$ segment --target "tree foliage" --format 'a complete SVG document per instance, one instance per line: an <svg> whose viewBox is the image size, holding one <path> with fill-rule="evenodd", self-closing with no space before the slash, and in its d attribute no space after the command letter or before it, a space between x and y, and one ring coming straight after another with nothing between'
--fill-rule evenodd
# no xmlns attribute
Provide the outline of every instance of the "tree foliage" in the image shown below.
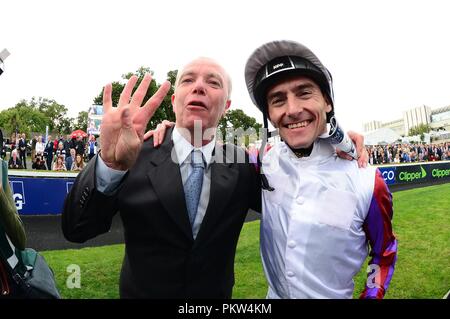
<svg viewBox="0 0 450 319"><path fill-rule="evenodd" d="M421 135L424 133L429 133L431 130L431 128L429 124L420 124L420 125L410 128L409 132L409 136Z"/></svg>
<svg viewBox="0 0 450 319"><path fill-rule="evenodd" d="M125 84L116 81L111 83L112 85L112 102L114 107L116 107L118 103L120 96L121 93L125 85ZM103 105L103 88L102 90L98 96L94 98L94 104L97 105Z"/></svg>
<svg viewBox="0 0 450 319"><path fill-rule="evenodd" d="M76 130L80 129L86 132L87 131L88 123L88 112L86 111L80 111L78 114L74 128L74 130Z"/></svg>
<svg viewBox="0 0 450 319"><path fill-rule="evenodd" d="M237 145L245 144L247 146L258 138L260 129L262 128L262 125L256 121L256 119L247 115L240 109L235 109L227 112L224 117L220 120L219 124L219 128L220 132L224 138L224 141L231 142ZM240 138L241 135L246 138Z"/></svg>
<svg viewBox="0 0 450 319"><path fill-rule="evenodd" d="M58 103L54 100L40 97L39 98L33 97L30 101L22 100L13 107L0 112L0 127L8 133L15 133L13 132L25 133L29 136L30 132L45 132L48 125L49 131L61 134L69 134L73 129L74 119L67 117L67 108L63 105Z"/></svg>
<svg viewBox="0 0 450 319"><path fill-rule="evenodd" d="M5 130L5 132L11 133L16 132L25 133L28 135L32 132L44 132L47 126L50 122L49 118L39 110L38 106L36 105L35 101L29 102L22 100L13 107L7 109L0 112L0 127Z"/></svg>
<svg viewBox="0 0 450 319"><path fill-rule="evenodd" d="M58 103L54 100L40 97L37 99L33 97L30 103L33 107L37 107L39 111L43 113L49 120L48 125L50 131L57 131L61 133L65 133L70 130L70 124L73 120L67 118L67 108L63 105Z"/></svg>
<svg viewBox="0 0 450 319"><path fill-rule="evenodd" d="M58 124L56 128L56 131L60 134L62 135L69 134L74 130L74 120L73 118L69 118L65 117L63 118L58 120Z"/></svg>

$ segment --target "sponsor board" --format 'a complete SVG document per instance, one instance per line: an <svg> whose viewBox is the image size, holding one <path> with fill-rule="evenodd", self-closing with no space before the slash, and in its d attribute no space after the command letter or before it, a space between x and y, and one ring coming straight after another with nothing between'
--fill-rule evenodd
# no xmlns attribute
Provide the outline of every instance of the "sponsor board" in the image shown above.
<svg viewBox="0 0 450 319"><path fill-rule="evenodd" d="M396 180L395 179L396 167L379 167L378 169L380 170L381 174L387 185L389 185L394 184Z"/></svg>
<svg viewBox="0 0 450 319"><path fill-rule="evenodd" d="M437 179L449 179L450 177L450 168L444 169L437 168L433 168L432 171L431 176L432 174L432 178Z"/></svg>
<svg viewBox="0 0 450 319"><path fill-rule="evenodd" d="M427 166L423 165L410 165L412 166L397 167L397 172L396 179L398 183L417 183L424 182L429 179L426 177L430 175L429 174L425 168L427 168Z"/></svg>
<svg viewBox="0 0 450 319"><path fill-rule="evenodd" d="M448 180L450 181L450 162L444 162L442 163L423 163L415 165L396 166L395 183L399 184L399 183L403 184L408 183L415 184L427 182L432 182Z"/></svg>
<svg viewBox="0 0 450 319"><path fill-rule="evenodd" d="M50 178L22 177L10 176L9 178L14 200L19 214L24 215L37 215L60 214L62 213L64 201L66 196L74 182L75 178Z"/></svg>

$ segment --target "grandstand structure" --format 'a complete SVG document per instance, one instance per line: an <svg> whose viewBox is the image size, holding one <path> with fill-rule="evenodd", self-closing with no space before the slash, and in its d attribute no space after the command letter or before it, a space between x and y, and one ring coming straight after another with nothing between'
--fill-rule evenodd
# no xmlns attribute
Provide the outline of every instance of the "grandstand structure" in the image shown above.
<svg viewBox="0 0 450 319"><path fill-rule="evenodd" d="M376 121L376 120L364 123L364 132L371 132L383 128L388 128L402 136L408 136L410 129L418 126L422 124L430 126L433 131L445 131L450 132L450 105L448 106L433 109L430 107L424 105L419 107L413 108L403 112L403 118L387 122Z"/></svg>

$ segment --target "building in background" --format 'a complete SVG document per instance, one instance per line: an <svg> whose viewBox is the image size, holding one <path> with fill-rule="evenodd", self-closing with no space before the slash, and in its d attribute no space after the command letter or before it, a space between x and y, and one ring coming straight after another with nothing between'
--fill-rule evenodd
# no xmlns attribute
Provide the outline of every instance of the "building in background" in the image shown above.
<svg viewBox="0 0 450 319"><path fill-rule="evenodd" d="M369 122L364 123L364 132L374 131L382 127L382 123L383 122L374 120Z"/></svg>
<svg viewBox="0 0 450 319"><path fill-rule="evenodd" d="M450 131L450 106L446 106L446 107L439 108L431 111L431 120L430 125L433 130L437 130L441 128L442 128L447 131Z"/></svg>
<svg viewBox="0 0 450 319"><path fill-rule="evenodd" d="M442 108L432 109L430 107L423 105L424 106L413 108L403 112L403 118L388 122L383 122L374 120L363 124L364 132L370 132L378 129L385 128L391 129L402 136L408 136L410 129L418 126L422 124L429 125L432 130L437 131L450 131L450 105Z"/></svg>
<svg viewBox="0 0 450 319"><path fill-rule="evenodd" d="M430 125L431 119L431 108L424 105L423 106L414 108L403 112L403 116L404 134L407 136L411 128L417 127L418 126L422 124L425 125Z"/></svg>

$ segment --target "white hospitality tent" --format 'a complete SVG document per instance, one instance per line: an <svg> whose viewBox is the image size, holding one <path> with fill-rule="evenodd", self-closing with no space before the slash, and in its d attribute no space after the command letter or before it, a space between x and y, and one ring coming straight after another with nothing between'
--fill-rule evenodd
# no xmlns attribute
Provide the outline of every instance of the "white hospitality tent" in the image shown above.
<svg viewBox="0 0 450 319"><path fill-rule="evenodd" d="M397 133L393 130L389 128L381 128L376 130L365 133L364 134L364 141L365 145L378 145L389 144L399 141L397 140L402 140L402 136Z"/></svg>

